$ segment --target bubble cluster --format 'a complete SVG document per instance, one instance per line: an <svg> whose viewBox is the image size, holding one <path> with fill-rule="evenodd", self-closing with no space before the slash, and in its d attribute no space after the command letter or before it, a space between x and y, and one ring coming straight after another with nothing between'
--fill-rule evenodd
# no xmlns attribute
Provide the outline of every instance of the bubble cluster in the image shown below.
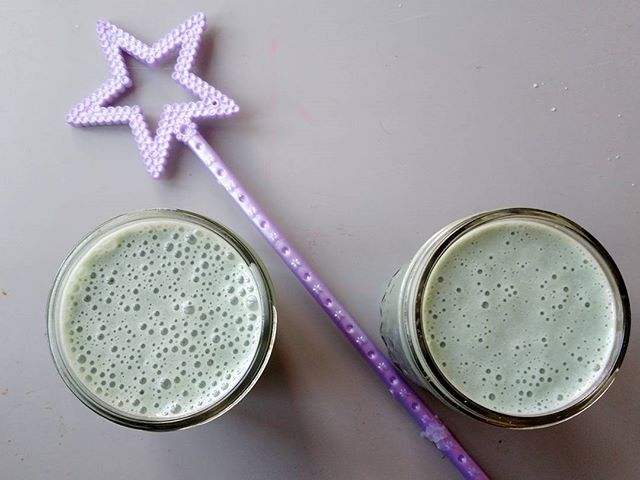
<svg viewBox="0 0 640 480"><path fill-rule="evenodd" d="M81 258L70 273L63 292L61 312L63 350L68 362L78 379L101 400L124 413L152 418L168 419L185 416L209 407L225 398L243 378L251 366L258 350L262 329L262 306L255 277L235 248L214 232L184 221L174 220L149 220L138 224L122 227L102 239Z"/></svg>
<svg viewBox="0 0 640 480"><path fill-rule="evenodd" d="M594 256L581 244L567 234L540 222L529 220L496 220L473 230L454 242L437 262L428 280L422 306L422 322L429 350L440 370L459 391L475 402L500 413L523 416L544 414L562 409L576 401L601 379L612 356L616 324L612 289L604 271Z"/></svg>

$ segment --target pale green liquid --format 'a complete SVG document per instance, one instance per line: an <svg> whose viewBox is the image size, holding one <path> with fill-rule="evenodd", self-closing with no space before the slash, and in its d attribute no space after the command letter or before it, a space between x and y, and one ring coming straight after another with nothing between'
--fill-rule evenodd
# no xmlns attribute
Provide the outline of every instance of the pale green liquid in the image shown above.
<svg viewBox="0 0 640 480"><path fill-rule="evenodd" d="M504 220L489 223L466 234L451 245L436 264L427 284L422 307L423 326L429 349L438 367L456 389L475 402L497 412L514 415L540 415L562 409L579 399L599 381L612 357L616 327L612 288L602 268L588 250L567 234L545 224L524 220Z"/></svg>
<svg viewBox="0 0 640 480"><path fill-rule="evenodd" d="M204 409L222 400L242 379L251 366L259 346L261 332L262 306L253 274L233 246L214 232L177 220L151 220L118 229L100 241L75 266L63 291L62 310L62 336L63 352L79 380L97 397L117 410L136 416L164 419L181 417Z"/></svg>

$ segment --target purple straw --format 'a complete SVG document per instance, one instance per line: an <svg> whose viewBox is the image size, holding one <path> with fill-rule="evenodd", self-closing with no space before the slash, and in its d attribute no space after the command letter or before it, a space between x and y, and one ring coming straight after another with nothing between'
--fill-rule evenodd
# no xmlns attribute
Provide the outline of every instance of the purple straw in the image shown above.
<svg viewBox="0 0 640 480"><path fill-rule="evenodd" d="M431 441L453 464L466 479L489 479L486 475L436 416L427 407L403 379L390 361L369 338L297 251L252 198L211 147L198 132L192 120L196 118L224 116L237 112L239 108L233 101L191 72L194 57L205 26L205 16L198 12L150 47L108 22L98 22L97 29L100 42L109 63L112 77L67 114L67 122L75 126L129 124L135 137L148 172L156 179L165 168L170 143L173 137L188 145L250 219L277 253L342 333L383 381L393 396L410 414L422 430L421 435ZM188 102L165 105L154 138L150 133L139 106L104 107L133 85L122 55L123 51L141 61L150 65L163 59L178 48L179 52L172 78L199 98L198 102Z"/></svg>
<svg viewBox="0 0 640 480"><path fill-rule="evenodd" d="M319 278L304 259L249 195L233 174L225 165L221 159L199 133L195 132L185 142L207 167L234 200L242 209L285 263L343 334L388 387L389 391L411 415L423 430L422 435L434 443L467 479L483 479L488 478L452 435L445 426L426 406L403 379L390 361L367 336L354 319Z"/></svg>

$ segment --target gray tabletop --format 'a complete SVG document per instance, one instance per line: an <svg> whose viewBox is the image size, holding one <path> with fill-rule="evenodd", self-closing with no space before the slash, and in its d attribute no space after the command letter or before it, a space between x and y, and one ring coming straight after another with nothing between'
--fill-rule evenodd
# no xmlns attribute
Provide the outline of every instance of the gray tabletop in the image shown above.
<svg viewBox="0 0 640 480"><path fill-rule="evenodd" d="M192 154L184 148L176 149L169 177L155 182L147 176L127 127L74 129L64 124L65 112L109 75L94 32L95 19L110 19L150 43L197 10L205 11L210 21L197 72L240 103L240 115L202 128L205 135L377 342L380 299L391 274L440 226L478 210L504 206L532 206L556 211L576 220L598 237L618 262L628 286L634 311L640 307L640 5L634 2L590 1L501 2L351 1L196 2L5 0L0 8L0 146L0 324L0 476L4 479L68 478L245 479L457 478L457 473L432 446L422 442L414 425ZM58 265L80 237L101 222L122 212L151 207L178 207L201 213L230 226L258 250L273 276L279 301L279 330L274 355L261 381L241 404L213 423L184 432L151 434L118 427L90 412L70 393L56 373L48 352L44 313L48 291ZM507 431L462 417L426 394L426 401L494 478L639 478L640 435L639 337L633 336L624 366L611 390L582 416L556 427L530 432ZM151 71L132 61L137 92L126 97L157 117L163 103L188 97L169 78L170 69ZM150 3L159 4L152 15L144 10Z"/></svg>

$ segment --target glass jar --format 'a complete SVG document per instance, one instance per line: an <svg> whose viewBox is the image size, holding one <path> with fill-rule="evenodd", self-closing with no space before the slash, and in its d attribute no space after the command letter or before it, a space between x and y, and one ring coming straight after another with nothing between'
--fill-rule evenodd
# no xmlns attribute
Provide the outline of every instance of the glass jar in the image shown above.
<svg viewBox="0 0 640 480"><path fill-rule="evenodd" d="M557 214L528 208L509 208L477 214L452 223L433 235L391 279L381 304L381 335L393 361L410 380L427 389L447 405L469 416L497 426L523 429L549 426L569 419L593 404L610 386L621 365L628 342L630 326L630 307L624 282L613 260L598 241L579 225Z"/></svg>
<svg viewBox="0 0 640 480"><path fill-rule="evenodd" d="M124 214L99 226L80 242L63 262L54 281L48 304L48 336L54 363L66 385L90 409L113 422L133 428L158 431L182 429L207 422L227 412L249 392L265 368L273 347L277 323L272 284L261 261L245 242L224 226L197 214L179 210L157 209Z"/></svg>

